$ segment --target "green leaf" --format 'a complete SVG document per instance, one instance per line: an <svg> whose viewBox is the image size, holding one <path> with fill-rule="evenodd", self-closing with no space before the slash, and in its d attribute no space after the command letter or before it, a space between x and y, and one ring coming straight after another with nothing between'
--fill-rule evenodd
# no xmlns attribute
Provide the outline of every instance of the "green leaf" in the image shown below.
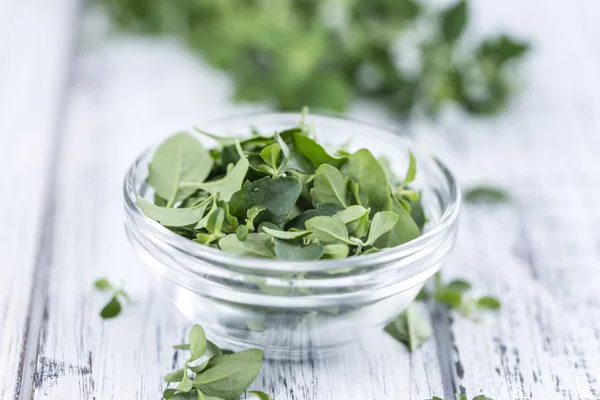
<svg viewBox="0 0 600 400"><path fill-rule="evenodd" d="M344 210L343 206L338 204L328 203L318 203L315 209L310 209L305 211L297 217L290 221L286 225L286 229L297 228L295 229L303 230L306 228L305 224L307 220L317 216L333 216L339 211Z"/></svg>
<svg viewBox="0 0 600 400"><path fill-rule="evenodd" d="M493 399L484 395L480 395L473 397L473 400L493 400Z"/></svg>
<svg viewBox="0 0 600 400"><path fill-rule="evenodd" d="M400 203L396 198L392 198L391 203L391 210L399 217L398 221L391 231L381 237L375 242L375 246L379 248L387 248L397 246L419 237L420 233L419 228L408 212L404 209Z"/></svg>
<svg viewBox="0 0 600 400"><path fill-rule="evenodd" d="M361 206L368 203L368 199L365 194L360 192L358 183L357 183L352 180L348 180L348 189L349 189L356 204Z"/></svg>
<svg viewBox="0 0 600 400"><path fill-rule="evenodd" d="M434 296L436 301L447 305L453 308L457 308L462 305L463 295L461 290L452 289L447 287L443 287L435 290Z"/></svg>
<svg viewBox="0 0 600 400"><path fill-rule="evenodd" d="M324 246L324 253L323 258L328 259L340 259L348 257L349 253L349 246L345 244L328 244Z"/></svg>
<svg viewBox="0 0 600 400"><path fill-rule="evenodd" d="M447 284L447 288L454 290L456 290L461 292L465 292L471 289L472 285L467 281L463 279L457 279L453 280Z"/></svg>
<svg viewBox="0 0 600 400"><path fill-rule="evenodd" d="M259 214L263 211L266 210L266 207L261 205L256 205L258 206L253 206L248 209L246 213L248 221L249 221L250 225L254 226L254 221Z"/></svg>
<svg viewBox="0 0 600 400"><path fill-rule="evenodd" d="M103 278L96 280L94 283L95 288L99 290L106 290L113 289L113 288L109 281L105 278Z"/></svg>
<svg viewBox="0 0 600 400"><path fill-rule="evenodd" d="M195 188L180 188L180 182L185 181L203 182L208 177L213 165L213 161L208 151L206 151L200 142L187 133L179 133L165 140L157 149L149 166L148 182L159 196L167 200L166 207L172 207L176 202L186 198L195 192Z"/></svg>
<svg viewBox="0 0 600 400"><path fill-rule="evenodd" d="M376 213L373 218L369 231L367 240L366 245L371 245L375 243L375 241L383 235L392 230L399 220L399 216L395 213L391 211L382 211Z"/></svg>
<svg viewBox="0 0 600 400"><path fill-rule="evenodd" d="M530 47L527 42L516 40L505 35L495 36L497 37L488 38L481 43L477 52L478 56L481 58L493 61L498 67L511 60L522 57L527 52Z"/></svg>
<svg viewBox="0 0 600 400"><path fill-rule="evenodd" d="M476 306L480 309L497 310L501 308L501 304L499 300L497 298L489 296L484 296L479 298L476 302Z"/></svg>
<svg viewBox="0 0 600 400"><path fill-rule="evenodd" d="M150 218L157 221L165 226L174 227L179 227L191 225L197 223L204 215L208 206L211 204L212 200L210 197L194 207L190 208L174 208L160 207L153 204L140 196L137 196L137 201L144 214Z"/></svg>
<svg viewBox="0 0 600 400"><path fill-rule="evenodd" d="M108 319L113 318L119 315L122 309L121 303L119 301L116 295L110 299L110 300L104 307L101 311L100 316L104 319Z"/></svg>
<svg viewBox="0 0 600 400"><path fill-rule="evenodd" d="M339 170L332 166L327 164L323 164L317 168L314 180L313 187L310 191L314 203L330 203L339 204L344 207L348 207L351 203L351 193L348 189L348 178L345 178Z"/></svg>
<svg viewBox="0 0 600 400"><path fill-rule="evenodd" d="M318 240L324 244L344 243L352 245L356 245L349 240L348 233L346 226L342 220L336 217L317 216L310 219L305 223L306 228L313 232L308 236L312 240Z"/></svg>
<svg viewBox="0 0 600 400"><path fill-rule="evenodd" d="M275 170L277 170L282 149L280 143L275 143L265 147L260 153L260 156L266 164Z"/></svg>
<svg viewBox="0 0 600 400"><path fill-rule="evenodd" d="M369 207L372 216L379 211L391 210L391 189L387 177L383 168L371 152L365 149L361 149L354 153L349 159L342 169L342 173L357 183L361 191L365 194L367 202L362 204L365 207Z"/></svg>
<svg viewBox="0 0 600 400"><path fill-rule="evenodd" d="M328 164L339 169L345 162L347 157L334 157L328 154L324 148L314 140L302 134L294 133L293 138L296 151L311 161L315 168L317 168L323 164Z"/></svg>
<svg viewBox="0 0 600 400"><path fill-rule="evenodd" d="M302 238L309 235L312 232L308 231L285 231L273 229L264 226L261 230L277 239L286 240L294 240Z"/></svg>
<svg viewBox="0 0 600 400"><path fill-rule="evenodd" d="M507 192L502 189L497 187L487 186L475 186L465 190L464 197L465 202L470 203L484 203L488 204L501 203L510 201L510 197Z"/></svg>
<svg viewBox="0 0 600 400"><path fill-rule="evenodd" d="M369 228L369 210L359 205L353 205L336 213L335 216L342 220L346 225L349 234L361 239L367 233Z"/></svg>
<svg viewBox="0 0 600 400"><path fill-rule="evenodd" d="M189 362L194 361L202 357L206 351L207 347L207 342L204 330L203 330L202 326L195 324L190 331L189 336L190 351Z"/></svg>
<svg viewBox="0 0 600 400"><path fill-rule="evenodd" d="M208 217L206 224L206 229L212 234L217 236L221 235L222 231L223 223L225 219L225 213L223 209L218 207L212 209Z"/></svg>
<svg viewBox="0 0 600 400"><path fill-rule="evenodd" d="M202 189L214 195L218 195L219 200L229 201L232 195L241 188L249 168L249 162L245 157L241 157L235 165L223 178L207 182L203 182L188 180L182 181L180 187L185 188L190 188L193 190Z"/></svg>
<svg viewBox="0 0 600 400"><path fill-rule="evenodd" d="M436 396L433 396L431 400L444 400Z"/></svg>
<svg viewBox="0 0 600 400"><path fill-rule="evenodd" d="M243 185L242 189L233 195L229 204L231 213L236 216L243 215L249 209L254 206L262 206L266 208L258 215L256 221L261 222L265 220L277 224L282 223L287 215L296 203L300 195L302 188L301 182L296 177L281 177L274 179L267 177L251 182L247 182Z"/></svg>
<svg viewBox="0 0 600 400"><path fill-rule="evenodd" d="M240 241L235 234L230 234L220 239L218 243L221 250L241 256L259 257L266 258L275 258L274 249L273 238L267 234L263 233L249 233L245 241Z"/></svg>
<svg viewBox="0 0 600 400"><path fill-rule="evenodd" d="M243 352L213 357L210 361L207 369L196 376L195 382L204 393L210 396L217 396L226 399L234 399L241 395L250 385L255 379L261 369L263 354L262 350L256 349L250 349Z"/></svg>
<svg viewBox="0 0 600 400"><path fill-rule="evenodd" d="M188 350L190 349L190 345L188 344L181 344L172 346L174 349L186 350Z"/></svg>
<svg viewBox="0 0 600 400"><path fill-rule="evenodd" d="M237 237L240 241L244 241L246 240L249 233L249 230L247 226L245 225L239 225L236 230L236 232L235 232Z"/></svg>
<svg viewBox="0 0 600 400"><path fill-rule="evenodd" d="M468 400L467 396L465 394L457 393L455 395L456 400Z"/></svg>
<svg viewBox="0 0 600 400"><path fill-rule="evenodd" d="M231 215L228 203L222 200L218 200L218 207L224 211L224 219L223 230L228 233L234 232L237 228L239 224L237 218Z"/></svg>
<svg viewBox="0 0 600 400"><path fill-rule="evenodd" d="M265 393L260 391L249 391L248 393L258 398L258 400L274 400L272 397Z"/></svg>
<svg viewBox="0 0 600 400"><path fill-rule="evenodd" d="M467 5L465 0L461 0L444 11L441 16L441 27L443 35L447 41L452 42L459 38L466 26L467 18Z"/></svg>
<svg viewBox="0 0 600 400"><path fill-rule="evenodd" d="M175 389L182 392L189 392L193 387L193 381L188 377L187 368L184 368L183 373L183 378L179 384L177 385Z"/></svg>
<svg viewBox="0 0 600 400"><path fill-rule="evenodd" d="M324 247L320 244L310 244L305 246L287 241L278 239L275 239L274 251L277 258L284 260L318 260L324 255Z"/></svg>
<svg viewBox="0 0 600 400"><path fill-rule="evenodd" d="M416 164L416 160L412 152L409 151L409 166L405 177L403 183L402 181L402 186L406 186L414 181L416 177L416 170L417 166Z"/></svg>
<svg viewBox="0 0 600 400"><path fill-rule="evenodd" d="M428 321L419 316L418 312L415 305L412 304L393 321L385 329L385 331L399 341L403 343L408 347L410 351L414 351L420 346L427 341L432 334L432 330Z"/></svg>
<svg viewBox="0 0 600 400"><path fill-rule="evenodd" d="M184 378L184 369L182 368L170 373L169 373L164 376L164 381L167 382L181 382Z"/></svg>

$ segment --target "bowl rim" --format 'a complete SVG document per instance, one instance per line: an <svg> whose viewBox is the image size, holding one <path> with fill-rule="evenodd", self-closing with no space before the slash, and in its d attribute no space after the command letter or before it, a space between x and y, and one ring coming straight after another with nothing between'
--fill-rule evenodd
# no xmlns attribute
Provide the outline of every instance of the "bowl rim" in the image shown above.
<svg viewBox="0 0 600 400"><path fill-rule="evenodd" d="M383 249L376 253L341 259L300 260L292 261L241 256L196 243L173 232L144 214L137 202L138 189L135 184L136 171L141 167L147 168L147 164L142 162L158 144L153 144L137 156L126 172L123 185L124 203L126 217L131 216L164 243L190 256L219 264L234 265L239 268L254 270L285 272L321 272L330 270L362 268L392 261L416 253L438 238L454 224L458 217L461 201L461 191L452 173L438 158L428 154L419 154L429 158L442 174L449 189L449 197L448 204L436 224L417 238L397 246ZM319 120L337 123L343 122L378 130L401 139L398 130L388 126L377 125L344 116L320 114L309 114L309 120ZM250 113L239 113L205 121L202 123L207 125L248 118L272 118L295 117L299 119L302 114L290 112L252 112Z"/></svg>

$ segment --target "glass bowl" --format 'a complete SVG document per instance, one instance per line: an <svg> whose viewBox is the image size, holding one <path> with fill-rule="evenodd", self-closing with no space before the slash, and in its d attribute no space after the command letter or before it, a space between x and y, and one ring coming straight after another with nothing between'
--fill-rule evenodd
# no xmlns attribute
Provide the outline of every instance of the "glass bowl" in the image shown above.
<svg viewBox="0 0 600 400"><path fill-rule="evenodd" d="M412 187L421 191L424 209L429 220L421 236L407 243L372 254L335 260L302 261L298 262L242 257L198 244L176 234L144 215L136 201L137 194L152 200L153 192L146 182L149 162L154 152L153 148L141 154L126 173L124 184L125 227L132 247L154 273L163 289L187 318L202 325L217 343L236 350L251 347L261 347L269 358L296 359L311 355L321 355L382 329L412 302L427 279L439 270L454 244L460 200L460 191L452 175L445 166L433 157L413 151L417 160L417 178ZM407 170L410 141L391 131L348 119L311 115L306 121L315 128L317 138L333 146L346 144L350 151L368 147L376 156L386 156L398 176L402 178ZM249 133L252 126L267 135L298 125L301 115L293 113L270 113L235 116L203 124L200 128L219 135L237 135ZM209 138L197 137L208 146L214 146Z"/></svg>

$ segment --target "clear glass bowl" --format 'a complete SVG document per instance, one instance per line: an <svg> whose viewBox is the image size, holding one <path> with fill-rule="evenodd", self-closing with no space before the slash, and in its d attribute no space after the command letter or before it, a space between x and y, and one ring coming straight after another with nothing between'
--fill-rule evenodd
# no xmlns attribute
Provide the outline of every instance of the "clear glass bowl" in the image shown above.
<svg viewBox="0 0 600 400"><path fill-rule="evenodd" d="M322 355L331 350L382 329L411 303L427 279L440 269L455 241L460 200L460 191L452 175L445 166L433 157L413 151L418 162L417 179L413 186L422 192L423 205L429 220L422 236L408 243L373 254L338 260L301 261L297 262L241 257L195 243L172 232L144 215L136 201L137 194L151 200L153 192L146 182L148 167L155 149L148 149L136 160L126 174L124 185L126 231L133 248L154 273L163 289L187 318L202 325L218 343L233 349L260 347L272 358L296 359L311 355ZM377 156L386 156L397 175L403 178L408 164L409 141L389 130L346 119L311 115L307 122L315 127L317 138L334 146L350 143L348 149L368 148ZM266 134L296 126L300 119L300 114L272 113L236 116L202 124L201 128L220 135L236 135L249 133L251 126ZM209 146L215 146L209 139L198 137Z"/></svg>

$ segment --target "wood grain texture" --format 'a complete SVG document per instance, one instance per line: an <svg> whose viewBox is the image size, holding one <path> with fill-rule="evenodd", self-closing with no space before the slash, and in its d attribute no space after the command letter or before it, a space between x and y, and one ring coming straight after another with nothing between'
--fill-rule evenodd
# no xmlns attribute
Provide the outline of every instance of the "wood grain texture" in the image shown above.
<svg viewBox="0 0 600 400"><path fill-rule="evenodd" d="M106 36L106 22L92 9L79 26L79 51L70 69L68 54L75 0L33 1L13 3L0 2L0 38L23 37L21 42L0 41L0 56L10 61L0 64L0 114L0 149L0 166L10 170L17 155L26 154L29 161L5 185L16 188L23 181L37 183L19 191L19 205L0 228L4 268L0 288L0 361L0 398L52 399L157 399L163 388L162 376L183 362L170 345L184 341L190 325L156 288L147 270L130 250L122 226L122 178L129 163L142 149L171 132L214 116L259 108L229 103L232 88L224 75L209 69L172 42ZM436 336L412 355L383 333L337 357L294 363L267 361L252 388L270 393L276 400L427 399L436 394L450 400L454 391L488 395L496 399L600 399L600 294L600 230L600 92L600 51L595 42L599 32L600 6L592 0L566 4L554 0L540 3L507 0L475 3L474 35L505 30L532 38L534 46L521 95L504 115L491 119L473 119L450 111L437 123L416 121L405 127L413 133L416 145L439 154L464 184L492 182L509 187L515 202L495 208L463 206L461 233L444 275L469 277L479 294L490 293L502 297L504 309L478 323L436 307L430 312ZM93 279L104 276L123 283L133 299L118 319L103 322L98 315L107 297L92 290ZM369 104L360 103L351 112L362 119L379 121L387 118ZM42 50L46 56L45 74L36 74L35 61ZM61 113L61 94L70 73L65 113ZM23 131L23 121L34 121L26 134L6 136L3 132ZM35 22L45 24L35 36L28 31ZM0 196L0 207L14 204L9 196ZM34 39L44 36L44 47Z"/></svg>
<svg viewBox="0 0 600 400"><path fill-rule="evenodd" d="M3 172L0 207L4 211L0 228L0 271L0 359L2 363L0 370L0 399L16 398L29 378L22 376L24 369L33 370L25 347L37 348L36 327L40 314L31 309L33 288L44 290L45 284L37 266L43 263L48 249L41 241L48 235L45 226L52 212L52 204L45 201L53 169L51 164L70 60L74 2L69 0L25 0L20 2L0 1L0 168Z"/></svg>

